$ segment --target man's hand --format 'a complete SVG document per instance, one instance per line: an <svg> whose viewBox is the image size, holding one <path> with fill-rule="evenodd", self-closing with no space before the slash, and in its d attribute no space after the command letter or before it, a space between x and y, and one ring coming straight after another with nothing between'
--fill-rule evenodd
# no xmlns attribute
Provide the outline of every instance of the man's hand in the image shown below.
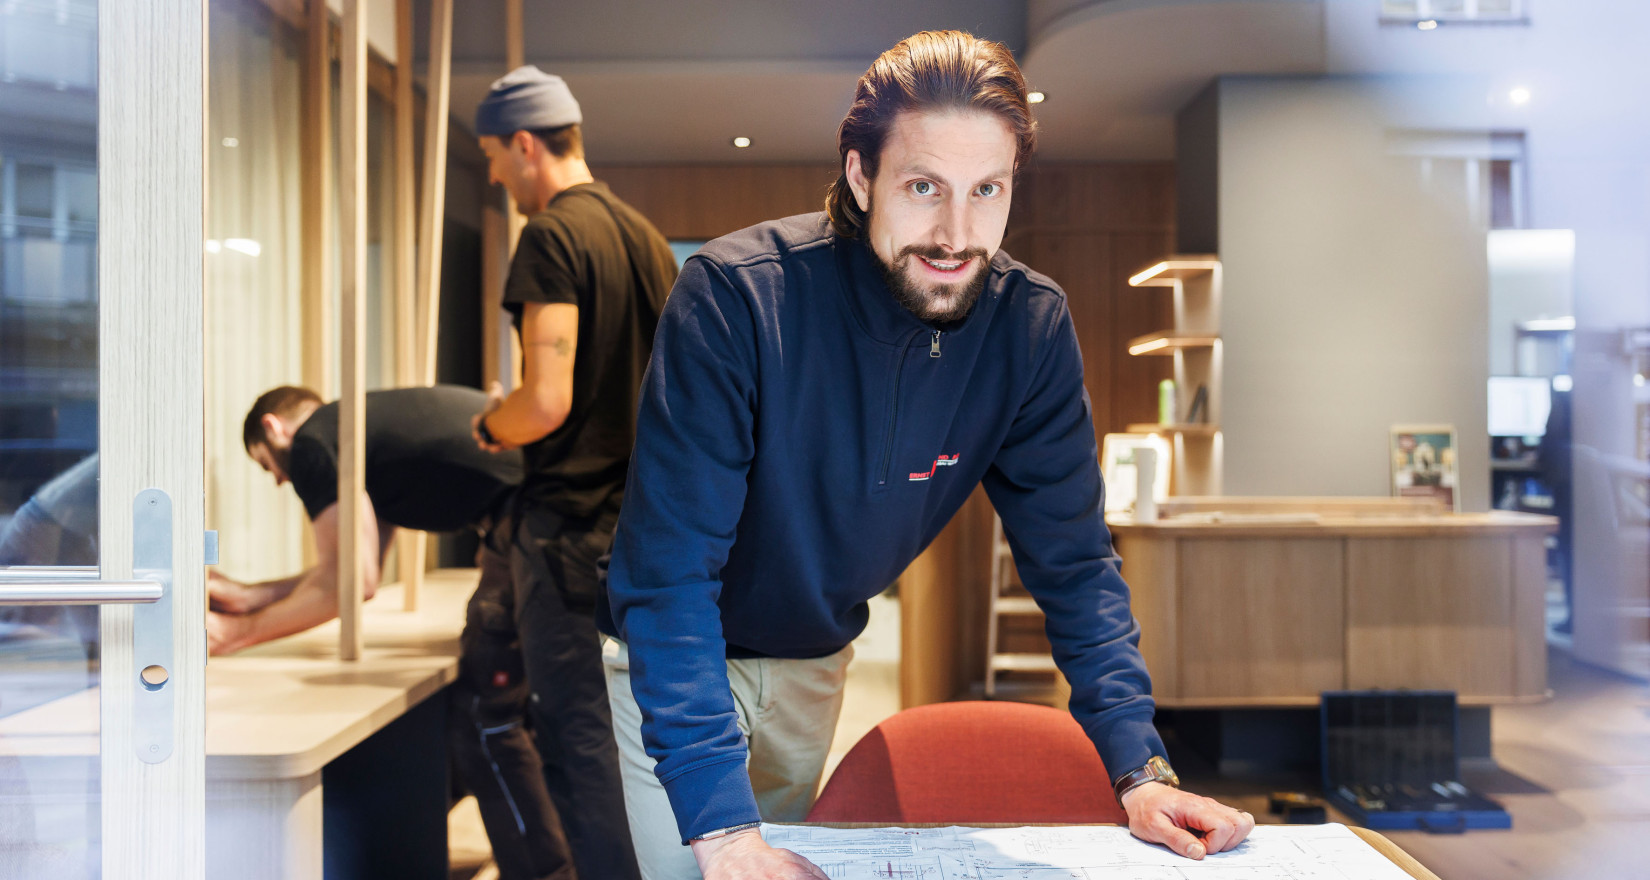
<svg viewBox="0 0 1650 880"><path fill-rule="evenodd" d="M483 411L472 417L472 435L479 448L490 453L498 453L508 451L519 447L500 442L489 443L481 434L480 427L483 419L496 410L503 404L505 396L501 383L495 381L488 387L486 404Z"/></svg>
<svg viewBox="0 0 1650 880"><path fill-rule="evenodd" d="M233 653L248 645L252 633L251 618L244 616L209 611L206 619L209 655L218 656Z"/></svg>
<svg viewBox="0 0 1650 880"><path fill-rule="evenodd" d="M1128 792L1121 802L1128 815L1131 834L1144 841L1163 844L1176 853L1190 859L1200 860L1207 854L1230 850L1243 841L1255 826L1252 814L1235 810L1208 798L1181 791L1158 782L1148 782Z"/></svg>
<svg viewBox="0 0 1650 880"><path fill-rule="evenodd" d="M244 614L254 611L268 603L269 599L265 598L262 593L251 586L220 574L215 571L208 571L208 584L209 608L214 611L230 614Z"/></svg>
<svg viewBox="0 0 1650 880"><path fill-rule="evenodd" d="M769 846L755 828L710 840L692 842L691 847L705 880L830 880L823 871L803 857L789 850Z"/></svg>

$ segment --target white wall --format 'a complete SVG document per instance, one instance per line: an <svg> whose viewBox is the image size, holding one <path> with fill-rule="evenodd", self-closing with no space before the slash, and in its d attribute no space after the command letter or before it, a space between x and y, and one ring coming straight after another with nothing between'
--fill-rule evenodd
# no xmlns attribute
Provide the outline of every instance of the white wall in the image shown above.
<svg viewBox="0 0 1650 880"><path fill-rule="evenodd" d="M1488 307L1484 231L1470 223L1463 207L1423 193L1413 165L1387 156L1387 132L1425 119L1393 112L1416 97L1415 85L1336 78L1239 78L1221 80L1219 100L1219 250L1223 263L1225 490L1232 495L1388 495L1388 431L1396 423L1449 423L1458 431L1462 510L1483 510L1488 504L1485 380L1488 374Z"/></svg>
<svg viewBox="0 0 1650 880"><path fill-rule="evenodd" d="M1428 32L1377 25L1378 0L1331 0L1325 4L1325 35L1331 72L1471 74L1484 84L1477 94L1466 96L1455 112L1469 128L1522 131L1526 136L1529 226L1575 230L1574 295L1578 328L1574 369L1574 440L1580 461L1634 455L1632 364L1619 352L1619 332L1624 327L1650 325L1650 50L1650 4L1639 0L1543 0L1531 3L1529 26L1445 26ZM1645 575L1646 537L1643 527L1620 527L1598 482L1576 472L1575 644L1578 655L1597 663L1641 675L1650 674L1650 578ZM1515 88L1528 89L1529 100L1519 105L1510 99Z"/></svg>

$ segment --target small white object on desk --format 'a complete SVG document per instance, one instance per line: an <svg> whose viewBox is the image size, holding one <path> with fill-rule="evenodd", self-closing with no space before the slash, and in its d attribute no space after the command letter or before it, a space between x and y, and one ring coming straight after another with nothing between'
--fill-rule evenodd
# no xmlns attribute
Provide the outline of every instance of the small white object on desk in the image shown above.
<svg viewBox="0 0 1650 880"><path fill-rule="evenodd" d="M1149 447L1140 447L1135 450L1135 471L1137 482L1135 497L1134 517L1136 522L1150 522L1157 519L1156 490L1157 462L1157 451Z"/></svg>

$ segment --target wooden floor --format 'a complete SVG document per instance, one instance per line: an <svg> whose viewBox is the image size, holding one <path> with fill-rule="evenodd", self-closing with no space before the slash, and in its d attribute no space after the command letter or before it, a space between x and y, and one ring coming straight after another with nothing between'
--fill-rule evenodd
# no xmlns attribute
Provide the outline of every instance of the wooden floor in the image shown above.
<svg viewBox="0 0 1650 880"><path fill-rule="evenodd" d="M1503 803L1514 817L1511 831L1477 831L1455 836L1407 832L1388 835L1444 880L1650 880L1650 686L1578 663L1556 648L1550 653L1549 680L1555 698L1541 705L1498 708L1493 717L1494 761L1463 768L1466 783ZM856 659L850 670L844 707L829 767L871 727L898 709L898 604L883 598L874 604L872 626L856 645ZM1189 788L1251 811L1264 823L1266 792L1281 789L1316 789L1315 779L1295 777L1217 778L1208 767L1191 762L1180 768ZM486 853L477 815L457 810L454 831L455 880L489 877L476 871Z"/></svg>
<svg viewBox="0 0 1650 880"><path fill-rule="evenodd" d="M1445 880L1650 880L1650 690L1646 684L1575 662L1564 652L1551 650L1549 680L1555 698L1545 704L1495 709L1492 724L1494 760L1463 766L1463 782L1502 803L1514 818L1510 831L1475 831L1460 835L1432 835L1421 832L1387 833L1390 838ZM1191 763L1184 771L1188 788L1246 809L1265 822L1266 792L1275 789L1314 790L1315 780L1296 777L1214 778L1208 768Z"/></svg>

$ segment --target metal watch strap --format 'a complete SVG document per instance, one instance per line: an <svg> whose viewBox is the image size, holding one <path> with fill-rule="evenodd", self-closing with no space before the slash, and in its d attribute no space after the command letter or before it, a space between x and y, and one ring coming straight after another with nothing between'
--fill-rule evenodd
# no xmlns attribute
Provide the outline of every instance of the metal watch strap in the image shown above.
<svg viewBox="0 0 1650 880"><path fill-rule="evenodd" d="M693 841L706 841L723 837L742 831L757 829L762 823L758 821L727 827L709 832L691 839Z"/></svg>

